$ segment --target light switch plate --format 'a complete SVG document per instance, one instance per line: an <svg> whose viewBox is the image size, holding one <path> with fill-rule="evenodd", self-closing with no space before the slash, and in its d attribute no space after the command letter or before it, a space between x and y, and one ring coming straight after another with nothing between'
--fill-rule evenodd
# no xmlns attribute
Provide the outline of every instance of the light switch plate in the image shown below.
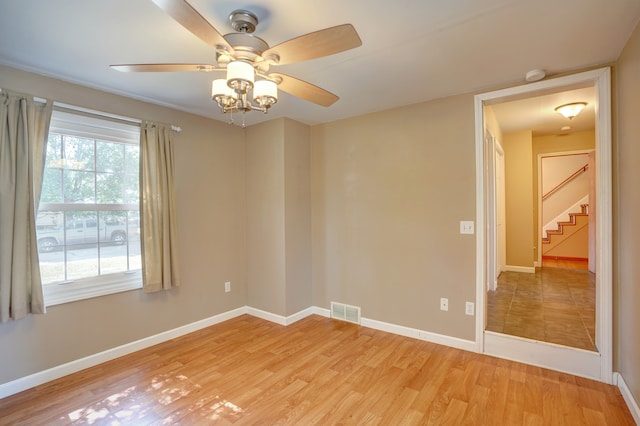
<svg viewBox="0 0 640 426"><path fill-rule="evenodd" d="M460 221L460 234L474 234L474 222L472 221Z"/></svg>
<svg viewBox="0 0 640 426"><path fill-rule="evenodd" d="M468 315L474 315L475 309L475 307L474 302L471 302L467 301L465 305L465 314Z"/></svg>

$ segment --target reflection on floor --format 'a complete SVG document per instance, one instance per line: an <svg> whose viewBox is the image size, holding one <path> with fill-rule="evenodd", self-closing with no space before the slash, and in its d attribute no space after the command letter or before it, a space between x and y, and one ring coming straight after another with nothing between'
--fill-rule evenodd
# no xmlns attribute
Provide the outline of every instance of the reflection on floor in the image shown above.
<svg viewBox="0 0 640 426"><path fill-rule="evenodd" d="M556 268L544 268L538 270L535 274L515 272L503 272L499 277L497 290L488 292L488 307L487 330L542 341L595 351L595 275L587 271Z"/></svg>

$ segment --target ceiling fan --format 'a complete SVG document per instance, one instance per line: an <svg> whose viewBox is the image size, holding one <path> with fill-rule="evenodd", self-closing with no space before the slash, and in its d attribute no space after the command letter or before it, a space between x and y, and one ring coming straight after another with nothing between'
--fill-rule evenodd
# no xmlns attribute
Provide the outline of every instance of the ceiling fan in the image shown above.
<svg viewBox="0 0 640 426"><path fill-rule="evenodd" d="M290 64L331 55L358 47L363 43L352 24L345 24L320 30L296 37L271 47L262 39L252 34L258 24L258 17L248 10L234 10L229 16L230 25L236 32L223 35L185 0L151 0L159 7L188 30L215 49L215 64L162 63L154 64L124 64L110 65L116 70L126 72L172 72L195 71L205 72L226 71L226 79L214 80L212 86L212 97L224 113L229 112L258 110L266 113L270 106L277 102L277 88L297 97L325 107L332 105L340 98L332 93L308 82L285 74L269 71L271 66ZM247 99L248 90L253 90L254 105Z"/></svg>

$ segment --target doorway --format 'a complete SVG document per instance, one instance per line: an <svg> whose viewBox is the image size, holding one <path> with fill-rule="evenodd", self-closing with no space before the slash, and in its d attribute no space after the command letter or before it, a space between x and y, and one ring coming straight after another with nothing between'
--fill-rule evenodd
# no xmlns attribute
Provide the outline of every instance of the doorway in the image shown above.
<svg viewBox="0 0 640 426"><path fill-rule="evenodd" d="M509 269L494 263L489 252L488 269L492 271L496 265L498 273L494 287L490 285L487 294L487 318L485 330L492 332L596 352L595 337L595 275L587 272L588 245L589 173L595 166L589 167L589 150L594 148L594 130L595 120L593 87L545 95L543 100L534 98L499 104L499 108L490 107L500 128L510 129L512 133L502 133L506 146L513 157L507 159L511 181L507 183L511 199L506 202L513 207L513 197L524 212L511 207L510 216L506 221L518 241L528 232L530 240L538 242L538 261L536 266L535 253L525 246L519 256L510 256ZM559 134L561 125L565 124L562 118L554 120L560 123L557 128L541 126L534 121L521 120L524 132L505 122L505 111L514 109L535 119L537 113L527 111L528 104L548 104L546 115L552 114L554 106L567 99L585 99L592 107L584 112L580 123L575 123L571 132L564 130ZM497 189L501 186L504 152L494 140L496 153L487 156L489 176L494 176L495 185L487 179L488 198L496 206L494 222L492 208L488 208L488 222L496 225L488 228L488 238L492 238L504 227L500 218L500 204L504 204L505 192ZM585 148L581 151L562 151L563 149ZM531 208L538 213L525 215ZM536 162L534 167L530 167L531 157ZM531 233L537 233L537 238L531 239ZM522 158L530 165L522 164Z"/></svg>
<svg viewBox="0 0 640 426"><path fill-rule="evenodd" d="M612 337L611 266L611 144L610 69L600 69L483 94L476 96L476 147L477 191L477 286L478 314L476 320L476 334L479 351L493 355L600 380L608 383L612 382ZM487 301L485 289L489 286L490 275L488 263L497 257L495 245L497 238L495 203L490 198L495 189L495 179L486 168L497 160L487 154L486 135L487 125L491 118L485 111L485 107L502 102L539 96L585 87L594 87L596 95L596 112L595 149L597 160L596 166L598 204L595 212L596 232L595 257L598 273L595 279L595 341L598 351L586 351L562 345L543 342L536 339L524 338L486 331L487 317ZM537 258L539 249L534 242L537 234L530 232L526 238L530 238L529 250L533 247L534 253L527 254L532 265L510 265L524 268L518 272L536 271L533 262ZM526 167L533 168L534 161L531 157ZM509 269L510 258L508 252L505 269ZM526 202L535 203L535 197L529 197Z"/></svg>
<svg viewBox="0 0 640 426"><path fill-rule="evenodd" d="M562 151L567 147L559 142L553 152L538 154L538 228L538 264L544 268L550 267L577 270L587 270L595 274L595 215L591 213L596 210L595 181L594 171L596 167L595 151L593 146L595 141L590 131L581 136L585 150Z"/></svg>

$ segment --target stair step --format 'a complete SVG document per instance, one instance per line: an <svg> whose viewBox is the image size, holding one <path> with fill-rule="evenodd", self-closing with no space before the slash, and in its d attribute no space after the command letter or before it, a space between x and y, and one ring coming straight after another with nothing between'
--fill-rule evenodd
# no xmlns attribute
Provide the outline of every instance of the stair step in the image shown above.
<svg viewBox="0 0 640 426"><path fill-rule="evenodd" d="M555 230L547 230L546 232L547 236L542 238L542 244L551 244L551 235L563 235L564 233L563 226L576 226L576 217L580 216L581 217L587 217L589 213L585 213L588 207L588 204L581 205L582 213L569 213L570 221L557 222L558 228Z"/></svg>

